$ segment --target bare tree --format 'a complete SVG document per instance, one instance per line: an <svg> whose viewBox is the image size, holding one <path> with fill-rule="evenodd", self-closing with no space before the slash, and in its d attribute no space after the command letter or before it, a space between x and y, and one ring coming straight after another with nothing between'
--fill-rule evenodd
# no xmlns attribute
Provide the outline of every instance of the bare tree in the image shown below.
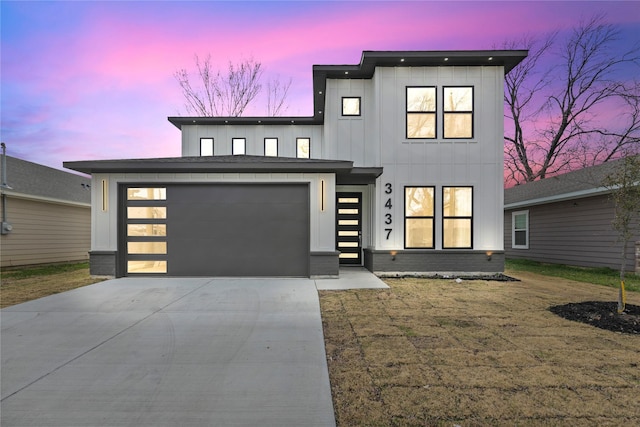
<svg viewBox="0 0 640 427"><path fill-rule="evenodd" d="M627 65L640 65L640 46L635 46L621 54L612 49L619 36L619 32L614 26L604 23L604 16L597 15L587 21L581 22L562 43L558 42L559 37L556 32L540 42L527 38L518 42L530 51L530 55L505 77L506 128L505 139L505 166L509 180L516 183L528 182L561 172L583 167L586 163L608 159L619 154L620 150L628 145L637 144L639 140L638 101L640 97L640 85L626 83L616 74ZM612 123L606 129L598 120L596 109L605 107L616 101L625 109L626 124ZM544 70L542 62L555 53L559 56L559 65ZM505 47L514 46L514 42L505 43Z"/></svg>
<svg viewBox="0 0 640 427"><path fill-rule="evenodd" d="M278 79L272 79L267 84L267 116L278 116L284 114L288 107L286 100L292 82L291 78L285 83Z"/></svg>
<svg viewBox="0 0 640 427"><path fill-rule="evenodd" d="M603 185L611 190L611 198L614 203L615 214L612 226L618 232L621 246L620 283L618 301L618 313L622 313L625 309L626 299L624 283L628 248L635 233L640 219L640 156L636 147L636 153L625 156L617 168L603 180Z"/></svg>
<svg viewBox="0 0 640 427"><path fill-rule="evenodd" d="M193 80L188 70L183 68L173 74L180 86L185 99L185 106L188 113L200 116L215 117L237 117L242 115L250 104L254 102L263 89L261 81L263 74L262 64L252 58L243 60L237 64L229 62L227 72L223 73L214 69L209 54L202 62L196 54L195 61L197 72L196 78ZM286 110L286 99L291 82L283 83L275 79L267 83L267 115L276 115Z"/></svg>

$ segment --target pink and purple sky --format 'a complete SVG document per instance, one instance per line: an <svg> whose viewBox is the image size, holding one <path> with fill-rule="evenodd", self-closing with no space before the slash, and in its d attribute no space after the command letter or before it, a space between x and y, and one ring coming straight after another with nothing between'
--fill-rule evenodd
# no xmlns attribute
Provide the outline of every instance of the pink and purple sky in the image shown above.
<svg viewBox="0 0 640 427"><path fill-rule="evenodd" d="M640 1L243 1L4 1L0 2L1 26L1 140L7 144L8 155L62 169L62 161L180 156L180 132L166 120L168 116L187 115L180 89L173 75L180 68L193 69L195 56L211 55L215 65L224 68L229 63L252 57L263 64L266 78L292 79L287 116L312 116L312 64L358 64L363 50L462 50L499 48L507 40L517 39L526 34L543 36L554 30L564 31L576 26L579 20L603 12L608 22L616 24L621 31L620 48L627 49L640 40Z"/></svg>

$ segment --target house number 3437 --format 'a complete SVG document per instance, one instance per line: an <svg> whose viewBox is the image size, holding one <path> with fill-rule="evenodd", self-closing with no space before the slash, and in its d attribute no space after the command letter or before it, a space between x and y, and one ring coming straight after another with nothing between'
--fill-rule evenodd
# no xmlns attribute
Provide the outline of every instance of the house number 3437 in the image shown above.
<svg viewBox="0 0 640 427"><path fill-rule="evenodd" d="M385 183L385 188L384 193L389 196L384 206L386 209L391 210L392 208L392 201L391 194L393 193L392 184L390 183ZM384 216L384 222L386 226L391 226L393 222L392 214L388 211ZM384 229L386 236L386 240L389 240L391 234L393 230L392 226Z"/></svg>

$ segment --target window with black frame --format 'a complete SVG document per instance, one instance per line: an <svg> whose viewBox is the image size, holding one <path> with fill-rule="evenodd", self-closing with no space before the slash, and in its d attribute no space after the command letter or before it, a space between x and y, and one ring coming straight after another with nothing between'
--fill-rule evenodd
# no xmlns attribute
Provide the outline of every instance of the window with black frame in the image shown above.
<svg viewBox="0 0 640 427"><path fill-rule="evenodd" d="M442 237L443 241L442 245L443 249L456 248L472 248L473 198L473 187L443 187L442 192L443 225Z"/></svg>
<svg viewBox="0 0 640 427"><path fill-rule="evenodd" d="M436 110L437 100L436 87L426 86L428 87L406 87L406 135L407 139L434 139L437 137L436 124Z"/></svg>
<svg viewBox="0 0 640 427"><path fill-rule="evenodd" d="M445 86L443 89L443 137L446 139L466 139L473 138L473 102L474 94L473 87L469 86L459 87L449 87Z"/></svg>
<svg viewBox="0 0 640 427"><path fill-rule="evenodd" d="M434 235L435 187L412 187L405 187L405 244L405 248L434 248Z"/></svg>

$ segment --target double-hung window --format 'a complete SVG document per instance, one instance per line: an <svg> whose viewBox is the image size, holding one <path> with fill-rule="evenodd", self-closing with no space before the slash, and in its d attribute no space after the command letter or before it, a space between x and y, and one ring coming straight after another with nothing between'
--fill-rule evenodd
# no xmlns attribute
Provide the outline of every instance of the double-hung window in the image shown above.
<svg viewBox="0 0 640 427"><path fill-rule="evenodd" d="M246 139L244 138L233 138L232 141L232 154L235 155L244 155L246 151Z"/></svg>
<svg viewBox="0 0 640 427"><path fill-rule="evenodd" d="M406 135L407 139L433 139L437 137L436 128L436 87L427 86L429 87L406 87Z"/></svg>
<svg viewBox="0 0 640 427"><path fill-rule="evenodd" d="M442 237L443 241L442 249L455 248L472 248L473 197L473 187L443 187L442 207L443 211L443 215L442 219L443 223Z"/></svg>
<svg viewBox="0 0 640 427"><path fill-rule="evenodd" d="M434 248L434 205L435 187L405 187L405 248Z"/></svg>
<svg viewBox="0 0 640 427"><path fill-rule="evenodd" d="M473 138L473 87L469 86L459 87L445 87L443 89L443 137L446 139L466 139Z"/></svg>
<svg viewBox="0 0 640 427"><path fill-rule="evenodd" d="M512 248L517 249L529 249L529 211L527 210L525 211L518 211L512 213Z"/></svg>
<svg viewBox="0 0 640 427"><path fill-rule="evenodd" d="M214 154L214 139L212 138L200 138L200 156L213 156Z"/></svg>

